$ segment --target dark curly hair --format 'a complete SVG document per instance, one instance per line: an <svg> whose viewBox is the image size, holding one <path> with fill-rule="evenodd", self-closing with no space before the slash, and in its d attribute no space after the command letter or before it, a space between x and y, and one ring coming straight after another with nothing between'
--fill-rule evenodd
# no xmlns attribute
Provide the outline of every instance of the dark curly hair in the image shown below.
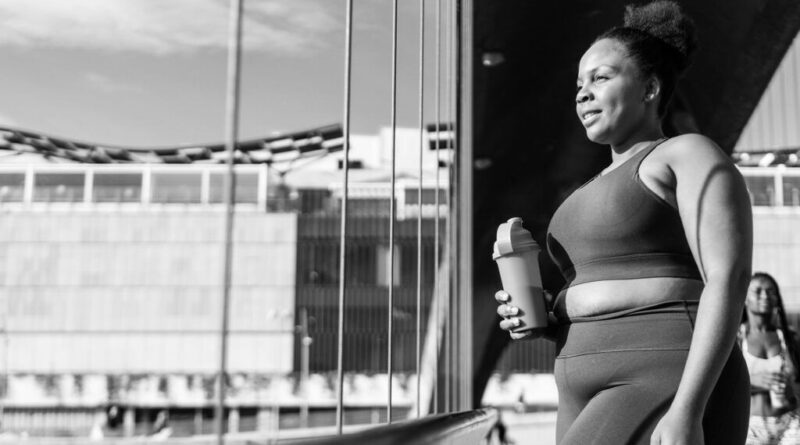
<svg viewBox="0 0 800 445"><path fill-rule="evenodd" d="M626 5L623 26L610 29L599 36L595 41L610 39L617 41L626 49L628 54L636 63L641 73L646 78L654 75L659 79L661 96L657 109L659 116L663 116L674 93L678 80L689 66L692 54L696 48L696 39L693 21L685 14L676 2L665 0L660 0L642 5Z"/></svg>

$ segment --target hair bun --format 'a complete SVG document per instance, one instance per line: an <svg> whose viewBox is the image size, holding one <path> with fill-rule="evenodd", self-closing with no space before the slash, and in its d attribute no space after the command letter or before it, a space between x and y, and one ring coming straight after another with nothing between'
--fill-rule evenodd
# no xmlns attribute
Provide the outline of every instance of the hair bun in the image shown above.
<svg viewBox="0 0 800 445"><path fill-rule="evenodd" d="M624 26L642 31L654 36L675 49L688 61L696 46L695 27L691 19L684 14L679 4L673 1L665 0L658 0L642 5L627 5L624 17Z"/></svg>

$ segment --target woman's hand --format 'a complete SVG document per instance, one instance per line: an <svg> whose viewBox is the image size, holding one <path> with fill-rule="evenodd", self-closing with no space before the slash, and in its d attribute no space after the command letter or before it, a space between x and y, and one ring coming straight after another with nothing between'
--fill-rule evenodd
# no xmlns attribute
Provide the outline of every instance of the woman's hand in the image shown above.
<svg viewBox="0 0 800 445"><path fill-rule="evenodd" d="M524 339L533 339L548 335L550 329L554 324L552 320L548 316L548 327L529 330L521 333L512 332L512 330L520 326L521 320L515 316L519 313L519 309L515 306L507 303L511 298L509 294L504 290L500 290L495 293L495 299L500 305L497 309L497 314L504 319L499 322L499 327L504 330L509 332L510 337L515 340ZM545 291L544 295L548 308L552 300L552 295Z"/></svg>
<svg viewBox="0 0 800 445"><path fill-rule="evenodd" d="M692 416L685 413L678 413L671 410L668 410L658 423L655 428L650 440L650 445L704 445L704 439L702 427L702 415Z"/></svg>
<svg viewBox="0 0 800 445"><path fill-rule="evenodd" d="M509 332L511 338L515 340L531 337L532 335L532 331L528 331L521 333L517 333L511 332L511 330L521 325L521 320L515 316L519 313L519 308L506 303L510 300L510 295L503 290L500 290L495 293L495 298L500 304L497 309L497 314L504 319L499 322L499 327L504 330Z"/></svg>
<svg viewBox="0 0 800 445"><path fill-rule="evenodd" d="M760 390L767 391L779 385L786 385L786 378L782 373L774 372L760 372L756 373L750 373L750 379L751 387L755 387Z"/></svg>
<svg viewBox="0 0 800 445"><path fill-rule="evenodd" d="M773 392L780 394L788 401L795 398L793 382L793 377L785 373L779 373L775 380L776 380L770 388Z"/></svg>

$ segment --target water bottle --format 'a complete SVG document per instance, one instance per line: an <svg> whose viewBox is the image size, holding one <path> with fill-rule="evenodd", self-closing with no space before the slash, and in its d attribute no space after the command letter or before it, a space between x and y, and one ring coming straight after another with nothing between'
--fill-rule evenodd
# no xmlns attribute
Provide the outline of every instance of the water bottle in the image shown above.
<svg viewBox="0 0 800 445"><path fill-rule="evenodd" d="M547 313L538 261L538 256L541 249L528 231L522 227L522 218L515 217L500 225L497 230L497 238L494 244L493 258L497 264L504 290L511 296L508 303L518 308L520 312L516 315L520 320L520 325L510 331L520 333L547 326Z"/></svg>

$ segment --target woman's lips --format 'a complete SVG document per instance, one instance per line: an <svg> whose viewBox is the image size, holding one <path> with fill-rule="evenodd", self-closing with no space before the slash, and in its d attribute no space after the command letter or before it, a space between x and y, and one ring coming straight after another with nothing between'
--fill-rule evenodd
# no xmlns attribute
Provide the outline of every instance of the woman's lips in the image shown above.
<svg viewBox="0 0 800 445"><path fill-rule="evenodd" d="M581 114L581 119L584 126L588 126L596 121L601 113L599 110L590 110Z"/></svg>

